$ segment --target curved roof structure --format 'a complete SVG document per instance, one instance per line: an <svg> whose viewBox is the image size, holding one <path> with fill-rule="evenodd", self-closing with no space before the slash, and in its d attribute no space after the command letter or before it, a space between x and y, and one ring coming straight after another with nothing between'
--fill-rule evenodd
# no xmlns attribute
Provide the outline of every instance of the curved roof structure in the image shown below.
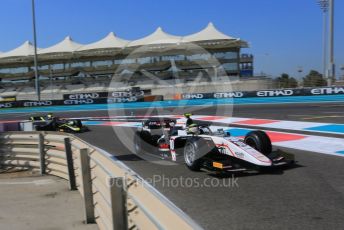
<svg viewBox="0 0 344 230"><path fill-rule="evenodd" d="M83 51L101 49L115 48L119 48L121 49L126 47L126 45L131 41L126 40L116 37L114 33L112 32L110 32L107 36L100 40L96 42L80 47L77 51Z"/></svg>
<svg viewBox="0 0 344 230"><path fill-rule="evenodd" d="M58 53L62 54L69 53L71 54L83 51L94 50L117 49L115 48L122 49L134 47L143 46L170 44L175 44L208 41L217 41L234 42L235 45L242 47L247 47L247 42L240 39L231 37L217 30L213 24L209 22L208 26L199 32L184 37L171 35L163 31L161 27L157 28L153 33L143 38L132 41L125 40L117 37L113 33L109 33L106 37L96 42L90 44L84 45L74 42L70 36L68 36L60 42L50 47L42 49L38 49L38 55L54 54ZM24 44L10 51L0 54L0 58L13 57L26 57L34 54L34 47L28 40Z"/></svg>
<svg viewBox="0 0 344 230"><path fill-rule="evenodd" d="M173 44L180 43L182 38L183 37L171 35L163 31L161 27L158 27L153 33L143 38L136 40L133 41L128 44L128 47L141 46L147 45L162 44Z"/></svg>
<svg viewBox="0 0 344 230"><path fill-rule="evenodd" d="M34 55L34 46L29 41L25 41L23 44L16 48L10 51L0 54L1 59L2 58L13 57L26 57L32 55Z"/></svg>
<svg viewBox="0 0 344 230"><path fill-rule="evenodd" d="M213 24L213 23L210 22L204 29L197 33L186 36L183 37L182 41L185 42L196 42L200 41L217 40L237 40L237 39L226 35L218 30L216 28Z"/></svg>
<svg viewBox="0 0 344 230"><path fill-rule="evenodd" d="M66 36L65 39L58 43L50 47L42 49L38 52L38 54L42 54L59 53L69 53L74 52L83 45L80 44L75 42L74 42L72 38L70 36Z"/></svg>

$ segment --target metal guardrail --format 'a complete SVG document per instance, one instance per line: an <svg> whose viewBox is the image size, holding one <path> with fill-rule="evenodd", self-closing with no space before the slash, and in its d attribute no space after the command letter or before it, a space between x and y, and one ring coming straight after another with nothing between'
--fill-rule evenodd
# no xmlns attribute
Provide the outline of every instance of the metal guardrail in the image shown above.
<svg viewBox="0 0 344 230"><path fill-rule="evenodd" d="M203 229L183 212L134 172L112 155L87 143L72 135L49 132L8 132L0 134L0 167L4 169L12 168L33 170L45 174L54 175L68 180L70 190L78 190L84 199L85 223L97 223L100 229L190 229Z"/></svg>

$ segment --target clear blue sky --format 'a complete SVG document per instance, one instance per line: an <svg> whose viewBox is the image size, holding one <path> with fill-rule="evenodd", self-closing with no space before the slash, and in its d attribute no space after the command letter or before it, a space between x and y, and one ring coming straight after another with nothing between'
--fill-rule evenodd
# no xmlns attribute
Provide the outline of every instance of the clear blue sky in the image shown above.
<svg viewBox="0 0 344 230"><path fill-rule="evenodd" d="M315 0L174 0L84 0L36 0L38 47L47 47L60 41L67 35L71 35L76 42L87 43L93 42L105 36L108 32L113 31L120 37L127 39L138 39L151 33L160 25L166 32L177 35L186 35L197 32L206 26L211 20L219 30L229 35L247 40L251 47L242 51L254 54L256 73L264 72L275 76L285 72L297 77L297 67L301 65L306 73L311 69L322 70L322 16L321 11ZM4 52L15 48L26 40L32 40L31 9L31 0L0 0L0 24L1 28L0 45L0 51ZM344 64L344 0L336 0L336 36L335 57L339 74L339 66Z"/></svg>

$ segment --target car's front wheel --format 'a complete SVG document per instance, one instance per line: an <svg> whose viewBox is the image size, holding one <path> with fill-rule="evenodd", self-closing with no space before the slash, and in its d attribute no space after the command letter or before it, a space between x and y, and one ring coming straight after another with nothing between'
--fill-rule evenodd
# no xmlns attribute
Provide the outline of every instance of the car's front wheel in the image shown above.
<svg viewBox="0 0 344 230"><path fill-rule="evenodd" d="M272 152L272 146L271 141L269 137L264 131L256 130L248 133L245 137L244 142L248 145L265 155L267 156L268 155Z"/></svg>

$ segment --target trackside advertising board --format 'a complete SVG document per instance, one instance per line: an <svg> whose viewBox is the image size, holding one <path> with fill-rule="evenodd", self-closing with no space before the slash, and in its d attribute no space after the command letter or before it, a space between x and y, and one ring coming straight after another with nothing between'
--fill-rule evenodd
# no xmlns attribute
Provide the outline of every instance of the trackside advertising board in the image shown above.
<svg viewBox="0 0 344 230"><path fill-rule="evenodd" d="M135 91L107 92L87 93L65 94L63 100L53 100L31 101L16 101L0 102L0 109L23 107L40 107L44 106L67 105L101 104L114 103L124 103L148 101L163 101L163 96L159 95L152 95L146 96L144 91L140 90ZM271 97L300 96L332 95L337 95L344 94L344 86L337 86L335 87L325 87L313 88L291 89L266 90L254 91L241 91L227 92L205 93L190 93L178 95L178 99L183 99L187 100L196 99L215 99L228 98Z"/></svg>
<svg viewBox="0 0 344 230"><path fill-rule="evenodd" d="M333 95L344 94L344 86L338 86L336 87L329 87L313 88L291 89L281 89L271 90L249 91L239 91L227 92L205 93L190 93L182 94L180 98L183 99L208 99L231 98L238 98L261 97L273 97L296 96L303 96L326 95Z"/></svg>
<svg viewBox="0 0 344 230"><path fill-rule="evenodd" d="M68 94L64 94L63 96L64 100L77 100L90 99L109 98L124 98L143 97L145 94L146 93L142 90L138 90L140 91L122 91L102 92L82 93Z"/></svg>
<svg viewBox="0 0 344 230"><path fill-rule="evenodd" d="M133 91L121 91L103 92L81 93L69 94L65 94L64 97L65 104L77 104L75 103L92 104L93 102L100 103L118 103L135 102L144 101L145 92L142 90L137 90Z"/></svg>

